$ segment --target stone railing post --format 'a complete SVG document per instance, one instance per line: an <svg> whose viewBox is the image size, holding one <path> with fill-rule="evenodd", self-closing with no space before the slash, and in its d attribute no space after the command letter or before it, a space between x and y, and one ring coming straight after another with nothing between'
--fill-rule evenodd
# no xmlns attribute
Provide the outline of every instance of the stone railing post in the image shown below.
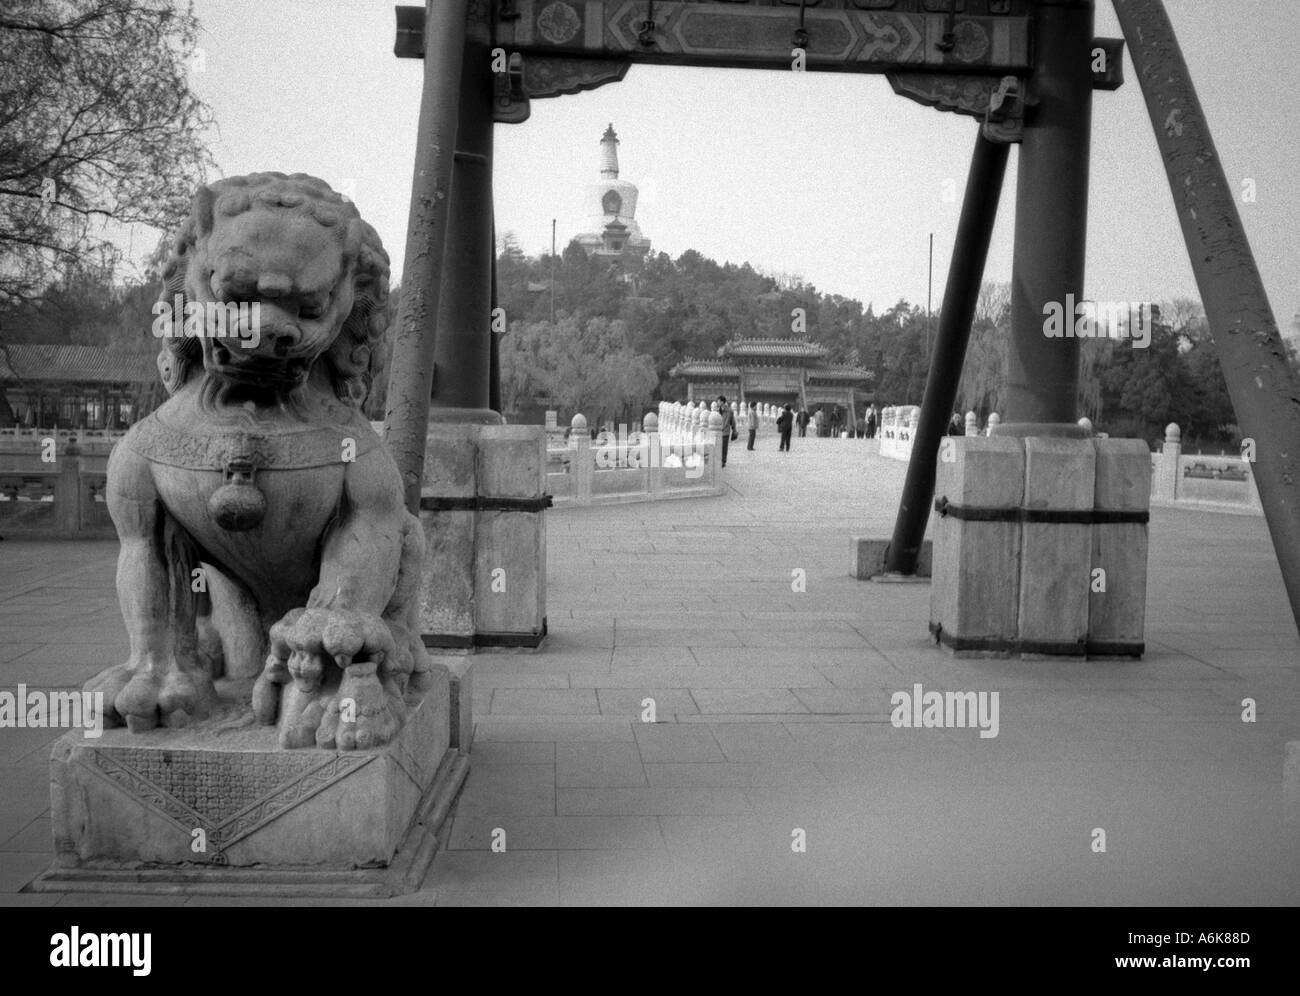
<svg viewBox="0 0 1300 996"><path fill-rule="evenodd" d="M978 419L974 411L968 411L965 416L964 434L968 436L975 436L979 434L978 429Z"/></svg>
<svg viewBox="0 0 1300 996"><path fill-rule="evenodd" d="M919 425L920 414L920 410L919 406L910 406L908 413L908 438L906 447L903 456L910 460L911 455Z"/></svg>
<svg viewBox="0 0 1300 996"><path fill-rule="evenodd" d="M573 477L573 499L575 504L586 505L591 503L592 481L594 470L594 455L591 448L591 439L586 417L579 413L572 418L569 443L571 451L571 473Z"/></svg>
<svg viewBox="0 0 1300 996"><path fill-rule="evenodd" d="M1181 446L1181 430L1177 424L1169 423L1166 427L1164 444L1160 451L1152 456L1154 465L1152 497L1159 500L1176 501L1181 483L1179 477Z"/></svg>
<svg viewBox="0 0 1300 996"><path fill-rule="evenodd" d="M651 412L644 417L642 441L644 466L646 471L646 493L652 496L663 490L662 460L661 441L659 427L659 417Z"/></svg>
<svg viewBox="0 0 1300 996"><path fill-rule="evenodd" d="M992 436L994 431L1001 422L1000 415L996 412L992 412L989 416L984 436Z"/></svg>
<svg viewBox="0 0 1300 996"><path fill-rule="evenodd" d="M696 406L691 412L691 424L687 452L689 459L696 462L701 476L708 471L705 466L705 445L708 432L708 422L709 414L706 408Z"/></svg>

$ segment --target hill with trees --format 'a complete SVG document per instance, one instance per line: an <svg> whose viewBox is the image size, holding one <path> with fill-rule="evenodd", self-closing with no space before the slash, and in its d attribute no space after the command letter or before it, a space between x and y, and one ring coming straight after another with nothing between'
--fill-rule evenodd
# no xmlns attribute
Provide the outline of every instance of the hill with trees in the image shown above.
<svg viewBox="0 0 1300 996"><path fill-rule="evenodd" d="M660 400L683 400L686 385L670 374L683 359L712 357L727 340L740 337L798 337L790 319L795 309L804 309L806 337L827 346L829 361L854 364L872 371L877 405L920 403L939 309L927 320L925 309L901 299L881 312L857 300L823 292L798 277L766 273L746 263L719 263L691 249L674 260L664 253L648 256L643 269L623 274L571 243L559 257L527 257L507 232L498 256L498 302L505 311L508 331L501 343L503 405L520 412L530 399L556 409L566 418L579 410L591 421L634 421ZM1083 341L1078 409L1101 431L1158 442L1168 422L1179 423L1186 446L1235 446L1234 418L1199 302L1182 297L1153 308L1151 343L1139 350L1126 340L1100 338ZM979 298L957 401L959 411L975 410L982 423L993 411L1003 411L1010 330L1010 285L986 282Z"/></svg>

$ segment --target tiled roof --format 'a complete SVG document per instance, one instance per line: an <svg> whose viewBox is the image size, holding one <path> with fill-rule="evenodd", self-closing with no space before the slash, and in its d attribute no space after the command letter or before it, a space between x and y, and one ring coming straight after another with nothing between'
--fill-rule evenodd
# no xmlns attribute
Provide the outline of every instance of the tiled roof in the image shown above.
<svg viewBox="0 0 1300 996"><path fill-rule="evenodd" d="M739 377L739 368L735 365L716 361L687 359L673 367L670 371L671 376L689 375L694 376L714 376Z"/></svg>
<svg viewBox="0 0 1300 996"><path fill-rule="evenodd" d="M844 364L826 364L807 368L809 379L852 380L869 380L874 378L874 372Z"/></svg>
<svg viewBox="0 0 1300 996"><path fill-rule="evenodd" d="M739 366L718 361L687 359L673 367L670 371L671 376L739 378L741 371ZM867 381L873 379L874 374L870 371L844 364L810 364L804 367L810 381Z"/></svg>
<svg viewBox="0 0 1300 996"><path fill-rule="evenodd" d="M129 351L100 346L25 344L0 345L0 379L32 381L82 381L102 383L146 383L157 380L156 351Z"/></svg>
<svg viewBox="0 0 1300 996"><path fill-rule="evenodd" d="M826 349L822 345L805 340L778 338L743 338L730 341L720 348L719 356L770 356L818 358L826 355Z"/></svg>

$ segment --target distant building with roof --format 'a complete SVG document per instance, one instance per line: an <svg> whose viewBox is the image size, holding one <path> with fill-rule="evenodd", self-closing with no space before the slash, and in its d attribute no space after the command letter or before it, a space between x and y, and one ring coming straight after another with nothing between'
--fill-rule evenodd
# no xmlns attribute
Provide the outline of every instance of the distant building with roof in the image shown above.
<svg viewBox="0 0 1300 996"><path fill-rule="evenodd" d="M589 217L587 223L590 231L577 235L574 240L591 256L632 267L638 267L649 252L651 243L642 233L635 219L638 191L636 185L620 178L617 149L619 141L611 123L601 139L600 180L586 189L585 202Z"/></svg>
<svg viewBox="0 0 1300 996"><path fill-rule="evenodd" d="M46 429L65 428L124 429L144 413L138 410L142 396L152 385L160 385L155 348L147 352L88 345L0 344L0 426L13 425Z"/></svg>
<svg viewBox="0 0 1300 996"><path fill-rule="evenodd" d="M686 379L689 400L708 400L723 394L733 401L792 405L796 411L805 406L811 413L823 407L828 415L842 407L846 426L856 427L859 406L875 399L871 388L872 372L851 365L826 362L827 349L820 344L800 339L766 338L738 338L720 347L717 360L688 359L672 368L670 375Z"/></svg>

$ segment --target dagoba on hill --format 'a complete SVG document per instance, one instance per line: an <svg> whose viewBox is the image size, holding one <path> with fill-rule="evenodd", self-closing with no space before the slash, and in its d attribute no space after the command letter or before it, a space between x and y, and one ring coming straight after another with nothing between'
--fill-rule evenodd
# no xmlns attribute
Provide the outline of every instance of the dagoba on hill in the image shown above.
<svg viewBox="0 0 1300 996"><path fill-rule="evenodd" d="M588 213L589 231L575 236L574 240L591 256L618 263L627 268L639 267L650 250L650 240L643 235L635 219L638 191L635 184L619 178L618 147L619 141L611 123L600 141L600 180L587 187L584 200Z"/></svg>

